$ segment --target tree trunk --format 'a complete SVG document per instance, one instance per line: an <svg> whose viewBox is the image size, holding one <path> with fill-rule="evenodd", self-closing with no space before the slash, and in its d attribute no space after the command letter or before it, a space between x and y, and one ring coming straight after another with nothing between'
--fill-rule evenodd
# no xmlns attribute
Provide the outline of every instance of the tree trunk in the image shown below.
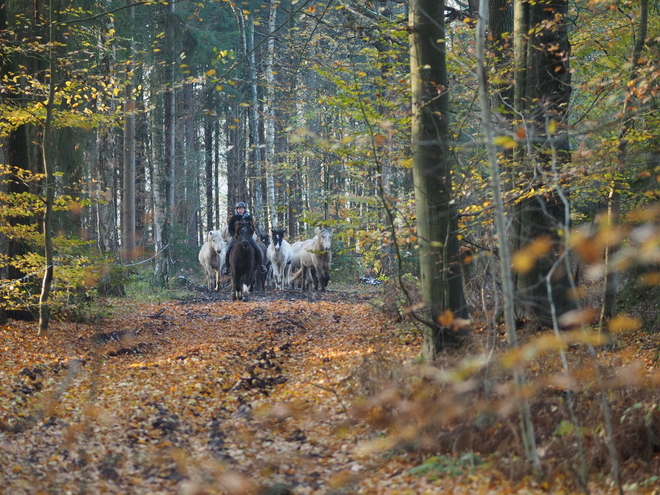
<svg viewBox="0 0 660 495"><path fill-rule="evenodd" d="M444 2L435 0L410 0L410 54L412 93L412 147L414 183L422 290L426 324L422 354L428 360L432 362L437 352L449 346L460 345L462 335L454 330L452 323L454 317L466 318L467 314L458 262L458 245L456 237L456 212L451 202L452 189L448 136L449 105L446 66L444 15Z"/></svg>
<svg viewBox="0 0 660 495"><path fill-rule="evenodd" d="M10 130L4 145L4 154L2 161L6 163L19 174L11 172L2 179L6 181L7 194L11 196L30 192L30 187L20 178L20 170L30 171L29 157L28 155L29 143L27 129L27 125L18 125L15 129ZM3 234L0 237L0 246L2 246L2 255L6 255L8 260L12 260L28 252L29 247L24 241L14 236L7 236ZM21 278L26 274L10 262L4 266L0 275L0 279L12 280ZM15 71L16 61L9 57L3 57L0 61L0 77L7 77ZM3 0L0 4L0 32L5 32L7 25L7 2ZM9 225L14 226L28 224L32 221L28 215L21 217L8 217L7 221ZM3 302L0 306L0 325L6 321L5 305ZM18 100L20 96L12 93L6 94L1 98L6 101Z"/></svg>
<svg viewBox="0 0 660 495"><path fill-rule="evenodd" d="M214 180L213 159L214 155L213 138L213 127L215 124L216 118L211 110L212 108L212 91L207 89L208 93L207 102L207 111L204 120L205 175L204 180L205 187L206 231L214 230Z"/></svg>
<svg viewBox="0 0 660 495"><path fill-rule="evenodd" d="M620 197L622 185L617 182L621 170L625 169L627 159L627 135L631 127L634 116L630 114L630 106L634 107L635 95L633 82L637 76L637 67L645 45L648 25L648 0L640 0L638 31L636 35L631 58L630 72L628 77L630 92L629 97L625 99L621 128L619 134L619 145L608 198L607 223L606 228L611 229L617 228L620 212ZM615 314L619 275L614 269L612 261L617 251L617 246L607 244L605 251L605 286L599 324L599 331L611 338L607 324Z"/></svg>
<svg viewBox="0 0 660 495"><path fill-rule="evenodd" d="M502 278L505 321L509 347L513 349L518 348L515 319L514 304L514 292L513 279L511 271L511 258L508 243L506 236L505 212L500 181L500 172L491 121L491 98L487 76L485 51L486 47L485 20L488 0L481 0L477 28L477 52L478 64L477 69L479 90L485 141L490 168L491 191L495 207L494 218L498 240ZM516 390L521 398L518 405L519 409L523 445L527 459L537 472L540 472L540 460L536 447L536 442L529 401L523 398L523 392L526 385L523 369L517 368L513 371Z"/></svg>
<svg viewBox="0 0 660 495"><path fill-rule="evenodd" d="M193 84L189 83L183 87L182 95L183 113L182 119L185 131L185 135L183 159L183 188L181 202L181 217L183 230L186 234L187 245L191 247L196 246L196 236L198 231L197 216L200 205L199 187L200 169L198 161L198 145L195 126L195 118L196 114L194 89ZM187 50L193 50L190 46Z"/></svg>
<svg viewBox="0 0 660 495"><path fill-rule="evenodd" d="M136 102L133 92L135 87L132 83L134 67L133 61L135 54L135 45L132 38L129 42L129 49L127 69L126 100L124 104L124 139L123 162L122 226L122 259L134 259L135 255L136 241L136 153L135 119L135 110ZM127 0L129 19L134 20L134 11L133 0Z"/></svg>
<svg viewBox="0 0 660 495"><path fill-rule="evenodd" d="M539 239L547 239L547 249L545 254L538 256L532 269L517 273L516 284L519 316L549 327L553 325L553 313L558 316L576 308L577 304L571 293L570 274L563 266L555 267L551 281L551 294L547 289L546 279L564 248L561 241L563 231L570 228L566 205L557 190L552 188L553 181L543 177L553 170L551 149L555 151L558 169L570 161L569 143L566 125L568 100L570 96L570 73L568 65L570 51L565 20L567 12L567 0L555 0L536 3L516 1L514 11L515 94L514 99L516 114L524 118L517 133L533 139L529 146L518 146L515 158L525 184L517 183L521 189L545 192L521 199L514 208L513 221L514 232L512 241L514 250L519 250Z"/></svg>
<svg viewBox="0 0 660 495"><path fill-rule="evenodd" d="M213 203L214 211L215 225L219 228L223 223L220 211L220 171L220 147L223 146L223 150L227 150L226 143L221 141L221 122L216 118L213 127L214 136L213 155L213 181L215 194ZM221 113L226 116L224 120L228 120L228 111L226 107ZM227 167L229 161L227 156L225 163ZM227 176L227 171L225 168L225 179Z"/></svg>
<svg viewBox="0 0 660 495"><path fill-rule="evenodd" d="M266 95L264 107L266 144L265 151L265 169L267 181L267 201L268 217L270 220L270 226L274 228L278 226L277 209L275 197L275 182L274 177L276 173L275 164L275 74L274 70L275 48L275 41L276 19L278 0L271 0L269 23L269 35L267 45L267 55L265 71L266 83ZM268 230L268 226L265 221L265 216L262 229Z"/></svg>
<svg viewBox="0 0 660 495"><path fill-rule="evenodd" d="M116 136L113 126L101 125L97 131L97 140L94 172L96 181L97 193L98 236L97 240L99 250L104 253L114 254L118 252L119 246L117 223L117 187L115 173L117 169ZM112 16L105 16L103 26L99 35L99 44L102 48L101 57L99 64L101 73L108 87L114 86L115 56L114 49L111 45L110 33L114 32L114 25ZM114 113L114 104L110 103L107 113Z"/></svg>
<svg viewBox="0 0 660 495"><path fill-rule="evenodd" d="M166 188L165 169L163 155L163 128L162 124L163 110L162 105L157 105L153 112L153 145L151 149L151 173L153 209L154 213L153 217L154 255L155 260L154 275L154 285L160 287L166 286L169 278L169 262L165 251L168 244L168 223L167 219L168 213L166 194ZM157 81L154 86L158 86Z"/></svg>
<svg viewBox="0 0 660 495"><path fill-rule="evenodd" d="M54 37L52 0L49 6L49 34L48 39L51 44L50 54L49 83L48 99L46 103L46 119L44 124L42 149L43 155L45 198L45 210L43 222L45 269L39 303L39 323L38 336L47 336L49 332L50 311L49 298L51 286L54 274L53 260L52 219L53 205L55 193L54 174L54 162L52 136L52 127L55 93L55 86L56 62L54 48Z"/></svg>
<svg viewBox="0 0 660 495"><path fill-rule="evenodd" d="M167 16L166 27L166 39L170 42L169 51L169 55L165 68L163 81L164 85L163 102L164 100L164 142L165 164L165 194L170 224L175 216L175 192L174 188L176 180L176 104L176 97L174 79L174 35L173 22L174 2L170 2L169 7L171 14Z"/></svg>
<svg viewBox="0 0 660 495"><path fill-rule="evenodd" d="M263 216L264 211L262 197L263 191L261 186L262 182L263 165L262 161L261 144L259 129L259 111L258 84L255 49L255 31L253 22L248 22L247 31L247 44L249 71L250 97L251 110L249 115L250 123L250 149L252 160L253 173L251 178L253 187L252 196L253 205L252 205L254 221L259 221ZM249 201L245 197L242 201Z"/></svg>
<svg viewBox="0 0 660 495"><path fill-rule="evenodd" d="M163 188L161 196L158 191L158 185L155 186L154 203L160 203L156 208L160 210L155 236L156 262L154 282L157 286L166 287L169 281L170 271L169 261L170 257L170 243L172 224L175 214L175 193L174 189L175 173L176 102L174 84L175 37L174 22L174 16L175 2L170 2L165 17L165 39L168 44L166 60L162 83L164 84L163 105L163 129L164 160L165 164L162 177ZM157 162L154 166L157 171L161 169Z"/></svg>

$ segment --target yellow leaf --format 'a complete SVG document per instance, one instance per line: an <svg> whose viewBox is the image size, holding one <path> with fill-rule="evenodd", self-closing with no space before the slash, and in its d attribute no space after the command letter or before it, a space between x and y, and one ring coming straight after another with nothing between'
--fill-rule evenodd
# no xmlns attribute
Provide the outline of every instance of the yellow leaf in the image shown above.
<svg viewBox="0 0 660 495"><path fill-rule="evenodd" d="M444 327L450 327L452 324L454 320L454 315L452 311L448 309L443 312L443 314L438 317L437 320L440 325Z"/></svg>
<svg viewBox="0 0 660 495"><path fill-rule="evenodd" d="M651 272L646 274L645 274L640 277L640 283L643 285L660 285L660 272Z"/></svg>
<svg viewBox="0 0 660 495"><path fill-rule="evenodd" d="M640 328L641 324L639 319L630 317L625 315L617 315L612 318L609 322L608 327L611 333L619 332L634 331Z"/></svg>
<svg viewBox="0 0 660 495"><path fill-rule="evenodd" d="M547 237L543 236L536 239L514 254L512 260L513 269L522 274L527 273L533 269L536 261L539 257L549 252L551 248L552 244L551 240Z"/></svg>
<svg viewBox="0 0 660 495"><path fill-rule="evenodd" d="M512 138L508 136L499 136L495 138L494 139L494 143L497 145L507 149L512 149L517 147L518 143Z"/></svg>

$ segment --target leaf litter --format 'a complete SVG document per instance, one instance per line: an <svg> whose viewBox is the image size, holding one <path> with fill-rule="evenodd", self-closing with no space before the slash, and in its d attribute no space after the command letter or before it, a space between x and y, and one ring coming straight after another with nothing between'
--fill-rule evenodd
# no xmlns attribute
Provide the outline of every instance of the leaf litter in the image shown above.
<svg viewBox="0 0 660 495"><path fill-rule="evenodd" d="M15 494L65 493L204 494L439 493L572 493L576 486L559 464L552 480L525 475L516 456L516 421L504 400L490 402L502 414L495 420L459 398L469 394L468 387L457 393L437 384L414 364L421 345L420 335L395 324L371 302L378 290L343 293L337 291L305 296L293 291L263 295L245 303L230 302L223 296L200 293L188 300L148 304L116 302L121 312L96 324L53 323L49 339L36 338L34 324L15 321L1 328L3 360L0 371L0 493ZM613 359L647 363L621 379L658 370L650 357L658 342L646 336L630 358L618 352ZM562 406L562 390L548 386L543 400L533 405L540 425ZM563 449L561 438L571 434L566 422L558 433L550 431L542 449ZM612 481L604 477L590 488L591 493L616 493ZM656 410L638 411L634 408L627 414L655 418ZM599 432L584 437L597 449ZM654 493L638 482L634 493ZM658 466L659 453L652 450L647 457ZM460 419L468 415L476 417L468 426ZM579 371L586 380L592 376L587 369ZM584 398L595 411L597 401ZM647 434L658 434L652 424ZM538 365L552 367L549 360Z"/></svg>

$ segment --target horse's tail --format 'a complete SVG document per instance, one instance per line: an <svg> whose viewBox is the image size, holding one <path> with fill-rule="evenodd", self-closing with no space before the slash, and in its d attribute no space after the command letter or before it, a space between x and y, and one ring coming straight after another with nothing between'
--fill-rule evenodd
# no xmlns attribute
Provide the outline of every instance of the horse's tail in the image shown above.
<svg viewBox="0 0 660 495"><path fill-rule="evenodd" d="M302 275L303 271L303 267L302 267L291 277L290 282L292 284L298 280Z"/></svg>

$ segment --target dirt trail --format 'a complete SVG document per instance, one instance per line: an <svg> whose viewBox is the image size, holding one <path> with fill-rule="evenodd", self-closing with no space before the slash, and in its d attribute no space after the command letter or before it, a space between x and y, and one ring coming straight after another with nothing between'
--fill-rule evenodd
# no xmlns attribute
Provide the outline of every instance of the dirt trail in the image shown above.
<svg viewBox="0 0 660 495"><path fill-rule="evenodd" d="M331 290L325 293L304 294L294 291L255 293L249 302L230 302L229 295L198 291L186 300L127 307L124 313L99 325L54 324L49 341L37 340L28 324L16 322L1 331L6 342L1 409L2 476L5 493L221 493L256 493L258 487L281 486L298 493L327 493L330 487L355 486L365 473L375 474L372 461L356 456L356 445L379 432L351 423L349 415L355 382L351 374L368 356L378 354L380 360L412 358L418 349L416 340L396 338L384 317L369 304L374 294Z"/></svg>
<svg viewBox="0 0 660 495"><path fill-rule="evenodd" d="M488 431L478 425L477 416L466 413L465 422L436 431L427 452L477 453L500 438L508 446L477 471L450 456L425 457L418 447L419 436L406 437L407 413L422 418L437 415L437 407L464 407L455 402L467 389L454 396L430 391L418 367L409 381L421 384L415 401L382 388L418 356L420 336L394 323L375 307L379 288L361 288L303 294L297 291L255 293L249 302L231 302L229 289L217 294L195 289L185 300L148 304L119 300L112 301L114 316L95 324L53 323L49 339L37 339L35 324L13 321L0 329L0 494L85 493L208 495L213 494L297 494L546 493L577 485L563 470L552 476L552 485L529 478L507 481L523 463L515 455L516 431L514 415L492 424ZM601 364L610 367L635 363L659 384L654 350L660 347L658 334L620 334L621 346L601 353ZM560 389L543 386L533 407L537 433L544 449L562 449L555 430L566 405ZM596 392L585 388L579 410L592 453L602 465L607 462ZM632 392L631 381L624 390L610 393L613 417L631 417L632 406L657 388ZM624 469L627 477L639 469L638 479L647 480L660 459L654 452L649 463L630 453ZM574 363L587 363L585 370L574 368L586 386L593 370L583 348L572 346L568 356ZM622 448L634 446L630 439L656 438L633 435L646 420L643 416L619 429ZM598 486L589 486L592 494L616 493L606 468ZM558 367L552 354L529 365L535 374ZM561 468L566 458L565 448L544 462ZM370 391L379 397L366 405L358 398ZM653 493L651 485L640 483L635 493ZM406 422L399 424L383 420L399 413ZM401 447L394 448L390 434L393 428ZM637 441L641 453L655 444ZM475 346L485 338L475 328Z"/></svg>

